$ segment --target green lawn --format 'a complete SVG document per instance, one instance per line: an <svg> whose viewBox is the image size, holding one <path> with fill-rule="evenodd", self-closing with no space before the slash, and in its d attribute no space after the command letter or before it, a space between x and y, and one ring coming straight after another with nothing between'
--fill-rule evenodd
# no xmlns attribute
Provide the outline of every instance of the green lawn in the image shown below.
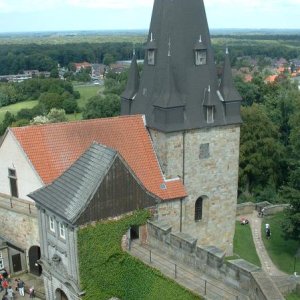
<svg viewBox="0 0 300 300"><path fill-rule="evenodd" d="M89 98L90 98L96 95L103 90L103 88L102 86L92 85L90 86L74 86L74 90L79 91L81 97L78 101L78 104L81 109L84 108Z"/></svg>
<svg viewBox="0 0 300 300"><path fill-rule="evenodd" d="M149 300L169 300L178 299L182 300L197 299L202 299L183 288L173 281L164 277L160 272L149 267L138 260L132 257L121 249L121 239L130 226L144 224L148 217L148 213L143 211L137 213L132 216L126 217L118 221L112 221L100 223L94 226L89 226L79 231L78 239L79 259L82 289L86 291L86 295L82 298L85 300L106 300L114 296L121 299L132 300L140 299Z"/></svg>
<svg viewBox="0 0 300 300"><path fill-rule="evenodd" d="M5 114L8 111L15 115L16 115L18 111L24 108L26 108L30 109L34 107L34 106L38 104L38 101L23 101L25 102L21 102L3 107L0 108L0 123L3 121Z"/></svg>
<svg viewBox="0 0 300 300"><path fill-rule="evenodd" d="M257 254L253 240L251 229L249 225L241 225L239 221L237 222L236 223L236 227L234 239L234 252L235 256L230 258L241 258L246 260L249 262L261 267L261 263Z"/></svg>
<svg viewBox="0 0 300 300"><path fill-rule="evenodd" d="M280 213L273 216L265 217L262 223L262 234L264 243L267 250L274 264L281 270L291 275L294 271L294 266L295 260L294 256L298 248L300 248L300 242L289 240L285 240L282 236L281 223L284 217L284 213ZM265 226L266 222L270 224L271 232L271 239L267 240L265 236ZM300 258L297 259L296 270L300 274Z"/></svg>
<svg viewBox="0 0 300 300"><path fill-rule="evenodd" d="M103 87L101 87L92 85L90 86L80 86L74 87L74 90L79 91L81 96L82 97L78 100L78 104L81 110L84 108L89 98L90 98L96 95L103 90ZM6 112L8 111L15 115L17 114L19 110L26 108L30 109L34 107L34 106L38 104L38 103L37 99L33 101L27 101L21 102L3 107L0 108L0 124L3 120ZM83 114L79 113L77 114L73 114L67 115L67 117L69 121L80 120L82 119L82 115Z"/></svg>
<svg viewBox="0 0 300 300"><path fill-rule="evenodd" d="M297 293L291 293L293 294L288 294L290 295L286 296L286 300L300 300L300 295L295 294Z"/></svg>

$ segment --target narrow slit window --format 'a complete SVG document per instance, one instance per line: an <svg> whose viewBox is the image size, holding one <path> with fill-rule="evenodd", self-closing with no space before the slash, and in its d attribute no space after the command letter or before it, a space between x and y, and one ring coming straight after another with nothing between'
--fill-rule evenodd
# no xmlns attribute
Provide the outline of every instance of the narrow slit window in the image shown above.
<svg viewBox="0 0 300 300"><path fill-rule="evenodd" d="M200 221L202 219L203 203L203 198L199 197L201 198L198 198L195 204L195 221Z"/></svg>
<svg viewBox="0 0 300 300"><path fill-rule="evenodd" d="M153 49L149 49L148 52L148 65L155 65L155 50Z"/></svg>
<svg viewBox="0 0 300 300"><path fill-rule="evenodd" d="M8 169L8 175L10 187L11 192L11 196L18 198L19 195L18 194L17 177L16 170L14 169Z"/></svg>
<svg viewBox="0 0 300 300"><path fill-rule="evenodd" d="M0 269L3 269L4 267L3 255L1 251L0 252Z"/></svg>
<svg viewBox="0 0 300 300"><path fill-rule="evenodd" d="M207 123L214 123L214 107L207 107Z"/></svg>

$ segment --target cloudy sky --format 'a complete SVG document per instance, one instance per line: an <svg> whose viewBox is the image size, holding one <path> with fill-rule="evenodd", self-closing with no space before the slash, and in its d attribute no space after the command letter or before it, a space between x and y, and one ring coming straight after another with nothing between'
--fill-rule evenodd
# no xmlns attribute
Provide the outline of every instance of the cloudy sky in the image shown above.
<svg viewBox="0 0 300 300"><path fill-rule="evenodd" d="M150 22L151 13L154 0L0 0L0 32L46 31L67 30L95 30L118 29L147 29ZM204 0L210 28L300 28L300 0Z"/></svg>

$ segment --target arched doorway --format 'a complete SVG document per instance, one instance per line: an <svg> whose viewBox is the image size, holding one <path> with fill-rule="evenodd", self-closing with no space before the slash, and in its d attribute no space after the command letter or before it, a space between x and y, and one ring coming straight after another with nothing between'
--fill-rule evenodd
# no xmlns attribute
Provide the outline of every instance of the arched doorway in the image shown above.
<svg viewBox="0 0 300 300"><path fill-rule="evenodd" d="M64 292L65 291L60 290L62 289L57 289L55 295L56 293L56 300L68 300L68 298Z"/></svg>
<svg viewBox="0 0 300 300"><path fill-rule="evenodd" d="M29 263L30 273L31 273L37 276L40 276L42 272L42 268L41 267L38 263L37 261L39 260L41 256L40 247L36 246L32 246L29 250Z"/></svg>

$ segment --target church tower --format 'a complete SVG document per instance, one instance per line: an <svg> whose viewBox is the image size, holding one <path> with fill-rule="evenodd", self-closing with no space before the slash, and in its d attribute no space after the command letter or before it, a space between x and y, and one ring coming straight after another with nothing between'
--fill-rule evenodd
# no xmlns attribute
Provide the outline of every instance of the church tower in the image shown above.
<svg viewBox="0 0 300 300"><path fill-rule="evenodd" d="M241 118L240 113L241 98L234 86L232 78L228 50L226 53L223 76L219 85L203 0L155 0L150 28L146 45L145 61L141 78L139 78L134 56L126 89L121 98L121 114L144 114L162 170L166 179L181 176L189 196L185 199L158 205L158 218L170 223L175 231L181 231L189 234L198 239L198 245L215 245L231 255L234 231L238 182L239 143Z"/></svg>

